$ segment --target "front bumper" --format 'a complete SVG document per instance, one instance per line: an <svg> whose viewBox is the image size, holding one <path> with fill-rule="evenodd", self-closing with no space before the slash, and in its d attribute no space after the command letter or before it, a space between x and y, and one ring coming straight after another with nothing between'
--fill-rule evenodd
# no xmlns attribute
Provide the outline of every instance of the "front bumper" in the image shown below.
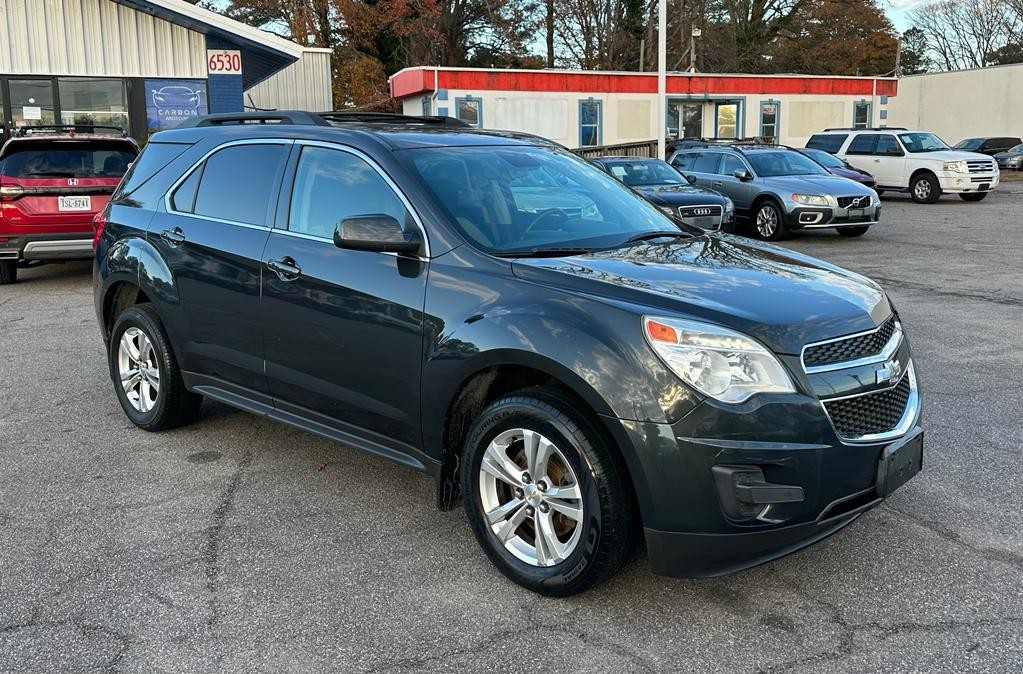
<svg viewBox="0 0 1023 674"><path fill-rule="evenodd" d="M859 210L853 210L842 208L801 206L793 208L786 213L786 224L789 229L820 229L850 227L872 226L880 223L881 207L879 202L868 208Z"/></svg>
<svg viewBox="0 0 1023 674"><path fill-rule="evenodd" d="M995 173L975 174L968 174L948 172L941 172L937 175L942 192L949 193L965 193L989 191L997 187L1000 181L1000 174L996 171Z"/></svg>
<svg viewBox="0 0 1023 674"><path fill-rule="evenodd" d="M912 443L923 443L918 413L904 436L885 442L851 442L840 439L817 399L801 394L784 394L730 406L705 401L672 425L606 419L613 433L632 450L631 470L642 512L650 566L656 574L681 577L713 576L731 573L782 557L831 535L883 501L888 494L888 481L881 470L885 457ZM735 516L723 483L714 477L718 471L752 468L760 472L763 486L783 488L781 502L760 506L740 517Z"/></svg>

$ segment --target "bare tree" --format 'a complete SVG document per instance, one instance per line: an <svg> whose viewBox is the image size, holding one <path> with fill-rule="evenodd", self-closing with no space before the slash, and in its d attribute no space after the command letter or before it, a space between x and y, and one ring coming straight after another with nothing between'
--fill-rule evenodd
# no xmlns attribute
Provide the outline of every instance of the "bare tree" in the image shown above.
<svg viewBox="0 0 1023 674"><path fill-rule="evenodd" d="M989 66L989 55L1008 45L1023 40L1023 12L1014 9L1010 3L1023 4L1023 0L940 0L911 11L909 17L914 27L924 32L928 49L936 64L947 70L954 70Z"/></svg>

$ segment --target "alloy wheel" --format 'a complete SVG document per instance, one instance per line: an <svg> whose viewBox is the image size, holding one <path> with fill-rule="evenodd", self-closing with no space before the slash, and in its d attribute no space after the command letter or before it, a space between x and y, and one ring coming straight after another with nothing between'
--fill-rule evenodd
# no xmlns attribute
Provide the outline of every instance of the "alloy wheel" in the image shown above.
<svg viewBox="0 0 1023 674"><path fill-rule="evenodd" d="M522 561L537 567L551 567L567 559L576 548L581 537L584 509L581 490L575 473L565 455L548 438L533 430L518 428L502 432L489 443L481 462L479 476L479 489L484 518L493 533L509 552Z"/></svg>
<svg viewBox="0 0 1023 674"><path fill-rule="evenodd" d="M774 235L778 227L778 215L774 208L764 204L759 210L756 217L756 226L759 234L765 238L769 238Z"/></svg>
<svg viewBox="0 0 1023 674"><path fill-rule="evenodd" d="M119 380L129 402L138 412L147 413L153 409L157 402L160 390L160 374L156 354L151 339L138 327L129 327L122 335L120 340L117 359Z"/></svg>

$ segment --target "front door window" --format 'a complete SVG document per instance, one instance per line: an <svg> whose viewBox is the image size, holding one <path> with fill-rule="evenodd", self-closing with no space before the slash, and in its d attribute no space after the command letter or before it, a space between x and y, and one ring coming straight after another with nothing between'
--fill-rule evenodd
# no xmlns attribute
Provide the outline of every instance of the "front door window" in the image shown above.
<svg viewBox="0 0 1023 674"><path fill-rule="evenodd" d="M737 103L717 104L717 138L728 139L733 139L737 138L737 127L738 107Z"/></svg>
<svg viewBox="0 0 1023 674"><path fill-rule="evenodd" d="M51 125L55 124L53 85L53 79L9 79L11 114L14 127L18 128L26 126Z"/></svg>

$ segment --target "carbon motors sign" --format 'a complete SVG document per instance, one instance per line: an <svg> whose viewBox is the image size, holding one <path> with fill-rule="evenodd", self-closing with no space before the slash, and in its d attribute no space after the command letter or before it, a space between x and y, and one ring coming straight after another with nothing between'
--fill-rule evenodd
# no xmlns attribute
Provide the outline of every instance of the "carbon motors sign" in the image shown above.
<svg viewBox="0 0 1023 674"><path fill-rule="evenodd" d="M242 74L242 68L240 50L229 50L207 49L207 62L208 74L213 75L238 75Z"/></svg>

